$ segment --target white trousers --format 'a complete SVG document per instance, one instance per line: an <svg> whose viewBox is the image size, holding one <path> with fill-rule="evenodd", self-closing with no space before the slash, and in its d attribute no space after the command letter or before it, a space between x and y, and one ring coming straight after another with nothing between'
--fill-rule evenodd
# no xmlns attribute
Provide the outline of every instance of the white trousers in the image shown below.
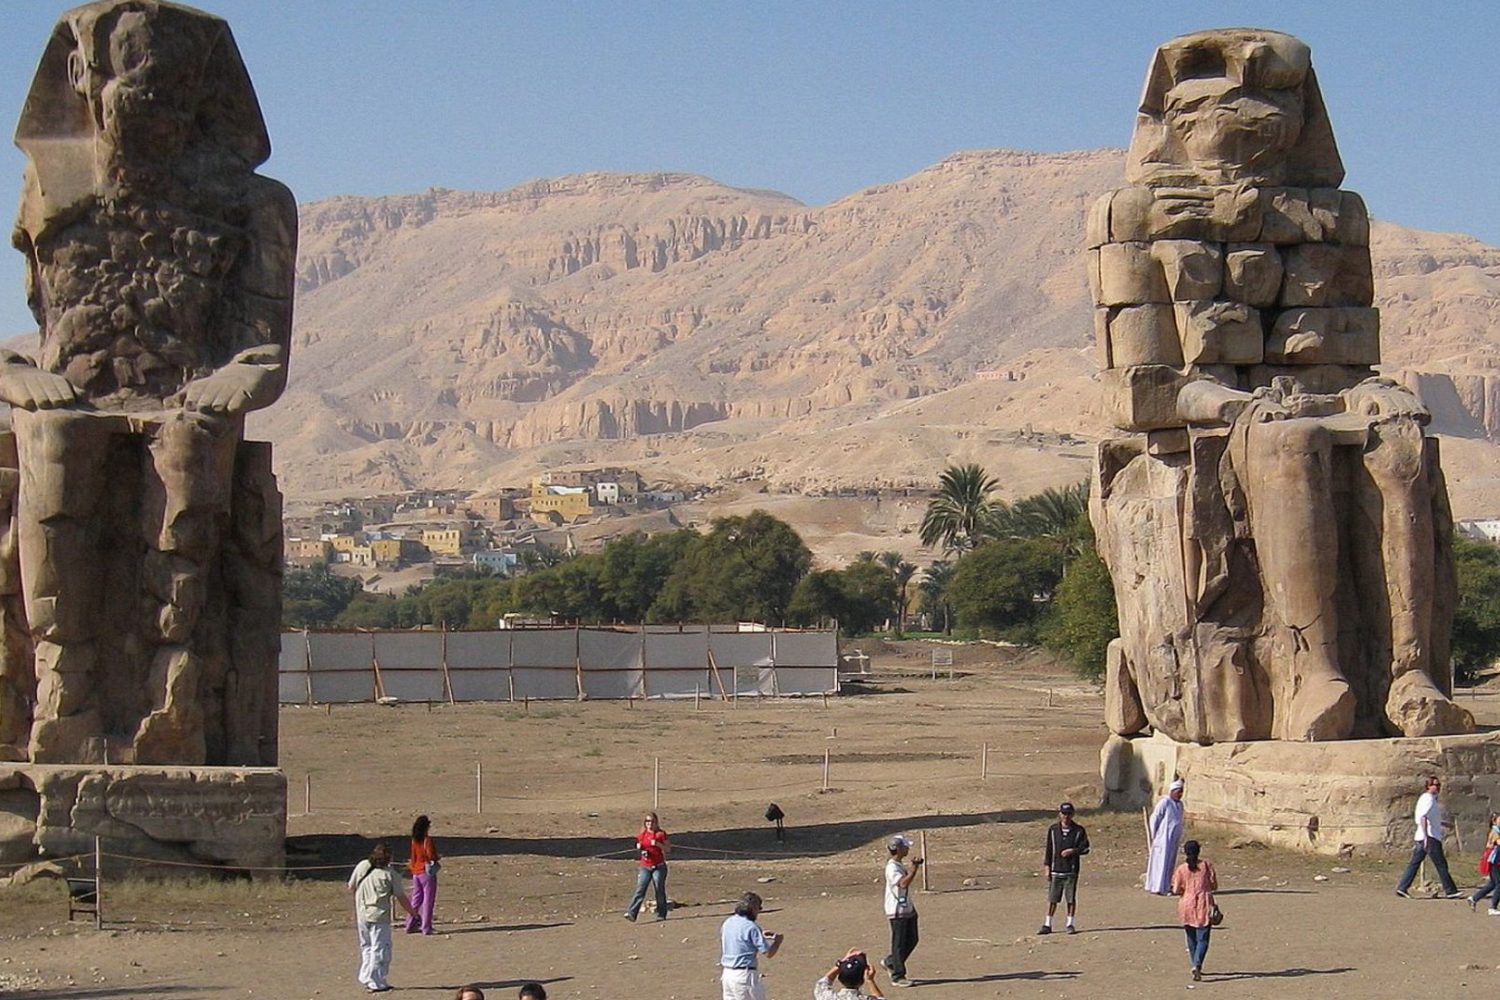
<svg viewBox="0 0 1500 1000"><path fill-rule="evenodd" d="M361 958L358 981L368 988L378 989L386 987L392 952L392 933L391 924L387 922L370 922L356 921Z"/></svg>
<svg viewBox="0 0 1500 1000"><path fill-rule="evenodd" d="M757 969L738 969L724 968L721 976L722 1000L766 1000L764 985Z"/></svg>

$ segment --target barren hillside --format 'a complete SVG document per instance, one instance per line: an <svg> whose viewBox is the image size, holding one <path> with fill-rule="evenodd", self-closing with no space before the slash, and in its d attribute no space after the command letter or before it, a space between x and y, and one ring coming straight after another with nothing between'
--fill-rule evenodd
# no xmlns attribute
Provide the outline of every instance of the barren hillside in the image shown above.
<svg viewBox="0 0 1500 1000"><path fill-rule="evenodd" d="M292 383L280 405L257 418L253 431L276 441L283 484L291 495L437 484L472 486L520 482L548 464L627 461L654 478L702 482L762 480L771 491L818 491L844 486L925 484L950 459L982 460L1016 493L1081 476L1099 422L1092 403L1091 327L1080 250L1083 211L1097 194L1120 183L1122 153L1101 150L1060 154L987 151L959 153L909 178L812 209L778 193L734 189L697 176L590 174L540 181L498 194L440 191L374 199L340 198L304 206ZM1378 224L1373 239L1387 366L1422 389L1451 443L1450 475L1460 514L1500 508L1500 276L1500 250L1471 239Z"/></svg>

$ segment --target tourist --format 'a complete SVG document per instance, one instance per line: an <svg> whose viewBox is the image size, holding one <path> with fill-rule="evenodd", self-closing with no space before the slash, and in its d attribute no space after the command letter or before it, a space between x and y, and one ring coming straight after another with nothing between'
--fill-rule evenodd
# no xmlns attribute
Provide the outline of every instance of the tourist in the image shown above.
<svg viewBox="0 0 1500 1000"><path fill-rule="evenodd" d="M1147 892L1162 895L1170 895L1170 879L1184 827L1184 808L1181 802L1186 785L1181 778L1175 778L1169 786L1168 793L1158 801L1149 819L1147 829L1149 844L1148 867L1145 876L1144 885Z"/></svg>
<svg viewBox="0 0 1500 1000"><path fill-rule="evenodd" d="M876 979L876 969L868 964L866 954L858 949L852 949L814 983L813 994L814 1000L860 1000L864 998L883 998Z"/></svg>
<svg viewBox="0 0 1500 1000"><path fill-rule="evenodd" d="M486 1000L483 991L476 985L471 984L460 987L455 995L454 1000Z"/></svg>
<svg viewBox="0 0 1500 1000"><path fill-rule="evenodd" d="M1489 817L1489 829L1481 858L1481 873L1487 876L1487 882L1472 894L1469 899L1471 911L1475 910L1480 899L1492 894L1487 914L1500 916L1500 862L1500 831L1500 814L1491 813Z"/></svg>
<svg viewBox="0 0 1500 1000"><path fill-rule="evenodd" d="M746 892L741 896L732 915L721 925L721 976L722 1000L766 1000L764 986L758 970L760 955L771 958L778 952L783 940L783 935L762 931L757 922L764 901L755 892Z"/></svg>
<svg viewBox="0 0 1500 1000"><path fill-rule="evenodd" d="M912 845L911 839L897 834L888 841L889 858L885 870L884 910L889 921L891 932L890 954L880 962L890 972L892 985L901 986L911 985L907 977L906 961L917 945L919 941L917 912L911 900L912 882L925 859L916 857L909 867L904 863Z"/></svg>
<svg viewBox="0 0 1500 1000"><path fill-rule="evenodd" d="M1459 898L1463 894L1457 887L1449 871L1442 844L1445 831L1452 828L1452 822L1446 818L1440 801L1441 781L1436 775L1427 777L1425 791L1419 798L1414 812L1415 824L1413 851L1409 863L1396 888L1396 895L1410 899L1408 890L1415 878L1424 859L1430 859L1439 878L1445 898Z"/></svg>
<svg viewBox="0 0 1500 1000"><path fill-rule="evenodd" d="M657 921L665 920L668 915L669 903L665 887L668 873L667 857L670 847L668 834L661 829L656 812L648 812L644 815L642 828L636 839L639 863L636 888L624 915L625 919L632 922L636 920L649 886L654 885Z"/></svg>
<svg viewBox="0 0 1500 1000"><path fill-rule="evenodd" d="M408 869L413 883L411 895L412 909L405 926L406 933L414 933L420 930L423 935L433 935L433 912L437 890L437 877L440 866L440 858L430 833L430 821L427 815L419 815L412 826Z"/></svg>
<svg viewBox="0 0 1500 1000"><path fill-rule="evenodd" d="M534 982L528 982L521 987L518 996L518 1000L547 1000L547 993L542 984Z"/></svg>
<svg viewBox="0 0 1500 1000"><path fill-rule="evenodd" d="M367 858L356 866L347 883L355 901L355 915L361 958L358 980L371 993L390 991L387 979L391 958L391 901L396 900L409 915L414 912L407 896L402 891L399 875L389 869L390 853L385 844L378 844Z"/></svg>
<svg viewBox="0 0 1500 1000"><path fill-rule="evenodd" d="M1048 910L1038 934L1050 934L1056 907L1061 900L1066 902L1066 933L1076 934L1075 917L1077 884L1081 868L1080 858L1091 851L1085 828L1073 821L1074 807L1071 802L1063 802L1059 807L1057 820L1047 831L1044 855L1044 869L1048 877Z"/></svg>
<svg viewBox="0 0 1500 1000"><path fill-rule="evenodd" d="M1217 889L1216 873L1210 862L1200 859L1200 844L1195 840L1189 840L1183 846L1185 861L1177 867L1171 878L1171 892L1180 897L1178 905L1179 918L1184 927L1191 966L1191 976L1194 981L1200 981L1202 968L1209 945L1215 907L1214 893Z"/></svg>

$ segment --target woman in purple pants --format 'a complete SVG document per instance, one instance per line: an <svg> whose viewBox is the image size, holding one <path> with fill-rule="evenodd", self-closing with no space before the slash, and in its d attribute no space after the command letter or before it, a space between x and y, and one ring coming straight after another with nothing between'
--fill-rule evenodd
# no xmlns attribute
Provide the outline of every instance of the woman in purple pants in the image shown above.
<svg viewBox="0 0 1500 1000"><path fill-rule="evenodd" d="M433 934L433 912L437 890L437 876L439 868L439 855L430 834L430 821L427 815L419 815L413 825L411 835L409 870L413 884L410 896L411 908L405 927L406 933L415 933L419 930L426 935Z"/></svg>

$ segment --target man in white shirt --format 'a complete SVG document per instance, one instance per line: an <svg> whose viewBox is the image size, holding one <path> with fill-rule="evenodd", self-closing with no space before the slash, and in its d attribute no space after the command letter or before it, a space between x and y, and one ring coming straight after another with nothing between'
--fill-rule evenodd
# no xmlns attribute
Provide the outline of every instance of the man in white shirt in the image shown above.
<svg viewBox="0 0 1500 1000"><path fill-rule="evenodd" d="M1446 898L1457 898L1463 895L1456 885L1449 871L1442 845L1442 838L1446 830L1452 828L1452 823L1446 818L1439 797L1442 781L1436 776L1428 776L1425 791L1419 798L1414 812L1415 826L1413 851L1408 865L1396 889L1396 895L1410 899L1408 890L1415 878L1424 859L1430 858L1437 873Z"/></svg>
<svg viewBox="0 0 1500 1000"><path fill-rule="evenodd" d="M891 926L891 953L880 962L890 972L892 986L911 986L906 976L906 960L918 944L918 926L917 913L911 900L912 882L925 859L915 858L909 867L903 862L910 850L911 842L909 838L897 834L887 843L890 857L885 870L884 910Z"/></svg>
<svg viewBox="0 0 1500 1000"><path fill-rule="evenodd" d="M387 980L391 957L391 932L392 900L398 901L409 916L413 912L398 875L389 868L390 853L385 844L377 844L368 858L355 867L348 881L348 887L354 896L356 924L361 956L358 980L371 994L392 990Z"/></svg>

